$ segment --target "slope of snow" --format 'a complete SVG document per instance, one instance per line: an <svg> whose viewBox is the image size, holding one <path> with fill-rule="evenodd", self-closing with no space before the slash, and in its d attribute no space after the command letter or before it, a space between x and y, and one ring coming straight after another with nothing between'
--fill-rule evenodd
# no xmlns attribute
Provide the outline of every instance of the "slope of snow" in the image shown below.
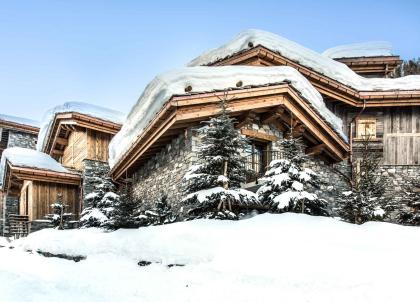
<svg viewBox="0 0 420 302"><path fill-rule="evenodd" d="M40 123L37 121L25 118L24 118L13 116L2 114L0 114L0 120L1 120L18 124L24 125L28 125L34 127L40 127Z"/></svg>
<svg viewBox="0 0 420 302"><path fill-rule="evenodd" d="M45 139L47 136L56 114L61 113L66 113L75 112L87 115L96 118L120 124L124 122L125 118L125 114L118 111L103 107L91 104L80 102L67 102L51 109L46 112L41 122L41 128L38 137L37 150L42 151L44 147Z"/></svg>
<svg viewBox="0 0 420 302"><path fill-rule="evenodd" d="M417 260L420 252L420 228L406 227L383 223L369 223L359 226L340 222L331 218L317 217L289 213L278 215L265 214L239 221L198 220L167 225L106 233L97 229L72 230L68 231L45 230L34 233L28 237L14 242L15 249L0 248L0 284L1 300L10 302L23 301L81 301L97 302L165 301L309 301L313 302L396 301L416 301L420 264ZM35 253L39 249L46 252L88 256L78 263L67 260L43 257ZM137 266L138 261L155 262L148 266ZM24 249L31 249L33 254L24 253ZM186 265L168 268L169 264Z"/></svg>
<svg viewBox="0 0 420 302"><path fill-rule="evenodd" d="M383 56L392 56L392 46L389 42L383 41L372 41L370 42L356 43L336 46L325 50L322 54L323 55L332 59L339 58L368 57Z"/></svg>
<svg viewBox="0 0 420 302"><path fill-rule="evenodd" d="M11 147L13 148L8 148L3 151L0 163L0 187L2 186L5 171L6 161L9 161L13 166L35 168L52 171L59 172L69 173L70 172L49 155L35 150L17 147Z"/></svg>
<svg viewBox="0 0 420 302"><path fill-rule="evenodd" d="M309 83L309 81L293 68L284 66L278 67L268 67L264 68L247 66L225 66L223 67L193 67L174 70L158 76L150 82L137 102L131 110L120 132L115 135L110 144L110 157L109 162L112 167L129 148L132 144L167 101L174 95L185 94L185 89L188 85L192 87L192 93L201 92L207 92L232 88L236 88L236 84L241 80L244 86L255 86L278 83L288 80L291 84L320 114L346 140L346 136L342 130L342 121L330 111L326 107L322 97L318 91Z"/></svg>
<svg viewBox="0 0 420 302"><path fill-rule="evenodd" d="M287 39L273 33L259 30L251 29L242 32L232 40L218 48L206 52L189 63L189 66L207 65L218 60L226 58L251 47L250 42L254 46L261 45L271 50L279 53L283 56L300 64L353 88L360 91L391 90L420 90L420 76L409 76L396 79L369 78L365 78L357 74L345 65L330 58Z"/></svg>

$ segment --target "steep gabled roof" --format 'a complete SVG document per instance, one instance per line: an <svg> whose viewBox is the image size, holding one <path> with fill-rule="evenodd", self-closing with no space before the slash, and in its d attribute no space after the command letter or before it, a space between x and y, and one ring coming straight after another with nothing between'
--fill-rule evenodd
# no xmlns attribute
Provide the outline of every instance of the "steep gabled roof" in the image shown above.
<svg viewBox="0 0 420 302"><path fill-rule="evenodd" d="M14 129L20 131L33 134L38 134L40 125L41 124L37 121L29 119L13 116L8 115L0 114L0 128Z"/></svg>
<svg viewBox="0 0 420 302"><path fill-rule="evenodd" d="M225 90L230 90L229 94L235 97L229 108L231 114L236 115L252 110L259 110L259 113L270 112L275 112L276 108L283 107L301 121L320 142L327 141L328 150L336 160L344 158L348 149L346 142L346 137L342 130L342 121L327 109L322 97L302 75L294 69L289 67L279 67L263 68L244 66L226 66L224 67L199 67L176 70L156 77L148 86L128 116L121 130L112 140L110 146L110 164L112 168L111 172L114 178L120 178L123 172L142 162L172 138L168 133L177 134L176 130L209 118L219 111L217 95L221 94Z"/></svg>
<svg viewBox="0 0 420 302"><path fill-rule="evenodd" d="M294 67L311 81L314 86L323 93L348 103L354 106L363 106L363 99L367 100L367 106L420 105L420 76L410 76L394 79L372 78L366 78L357 74L346 65L329 58L289 40L272 33L258 30L249 30L241 33L231 41L216 49L207 52L190 62L189 66L207 65L212 66L252 64L261 65L285 65Z"/></svg>
<svg viewBox="0 0 420 302"><path fill-rule="evenodd" d="M107 133L114 134L119 131L120 128L125 119L126 114L114 110L90 104L78 102L69 102L58 106L48 111L47 112L42 122L41 129L38 137L37 150L50 154L53 150L60 132L63 128L70 129L77 126L85 128L92 129Z"/></svg>
<svg viewBox="0 0 420 302"><path fill-rule="evenodd" d="M80 183L80 175L76 173L69 171L47 154L35 150L17 147L5 149L0 162L0 188L3 190L7 190L10 185L14 185L8 181L14 178L22 181L25 180L36 180L54 182L72 184L76 184Z"/></svg>

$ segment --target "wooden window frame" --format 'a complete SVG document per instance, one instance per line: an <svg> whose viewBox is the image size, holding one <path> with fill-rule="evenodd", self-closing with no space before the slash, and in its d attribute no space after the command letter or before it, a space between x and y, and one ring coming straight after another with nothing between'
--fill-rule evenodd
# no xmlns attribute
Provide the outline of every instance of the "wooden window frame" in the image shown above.
<svg viewBox="0 0 420 302"><path fill-rule="evenodd" d="M360 128L362 124L366 125L367 124L373 124L374 126L373 130L373 134L370 135L370 139L376 140L377 138L377 119L375 118L361 118L356 120L356 139L360 140L366 138L366 132L361 133Z"/></svg>

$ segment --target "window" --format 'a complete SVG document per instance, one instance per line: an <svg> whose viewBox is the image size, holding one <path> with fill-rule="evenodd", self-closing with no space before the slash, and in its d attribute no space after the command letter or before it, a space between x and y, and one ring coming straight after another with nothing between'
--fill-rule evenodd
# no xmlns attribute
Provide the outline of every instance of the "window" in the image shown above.
<svg viewBox="0 0 420 302"><path fill-rule="evenodd" d="M372 119L361 119L357 120L357 127L356 132L357 130L356 136L361 139L366 138L376 138L376 119L370 118Z"/></svg>

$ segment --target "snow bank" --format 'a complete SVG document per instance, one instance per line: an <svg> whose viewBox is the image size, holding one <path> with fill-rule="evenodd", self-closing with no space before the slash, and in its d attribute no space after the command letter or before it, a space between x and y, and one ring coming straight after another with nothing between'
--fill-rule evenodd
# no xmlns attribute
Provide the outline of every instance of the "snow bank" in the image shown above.
<svg viewBox="0 0 420 302"><path fill-rule="evenodd" d="M244 86L256 86L284 82L286 79L312 106L323 118L329 122L332 126L342 137L346 139L346 135L342 132L342 121L331 112L327 108L320 93L309 83L309 81L293 68L284 66L278 67L268 67L264 68L247 66L225 66L223 67L193 67L174 70L158 76L150 82L129 114L120 132L115 135L110 144L110 156L109 163L112 168L116 163L142 133L145 128L167 101L174 95L185 94L185 89L188 85L192 87L192 93L201 92L207 92L232 88L236 88L236 84L241 80Z"/></svg>
<svg viewBox="0 0 420 302"><path fill-rule="evenodd" d="M333 59L338 58L344 58L365 57L388 56L392 56L392 47L391 43L384 41L372 41L370 42L356 43L336 46L325 50L322 55Z"/></svg>
<svg viewBox="0 0 420 302"><path fill-rule="evenodd" d="M246 220L232 221L199 220L152 227L106 233L97 229L61 231L48 229L33 233L28 237L14 242L15 249L0 248L0 285L1 299L9 302L22 301L31 297L30 301L78 301L82 302L149 301L289 301L333 302L376 301L416 301L420 264L417 260L420 252L420 229L376 222L354 225L327 218L288 213L279 215L264 214ZM86 260L77 263L67 260L39 256L35 251L39 249L55 253L87 256ZM136 265L139 260L157 262L143 267ZM186 266L168 268L167 264L183 264ZM32 249L34 254L23 253L23 249Z"/></svg>
<svg viewBox="0 0 420 302"><path fill-rule="evenodd" d="M124 122L125 118L125 114L114 110L94 105L81 102L68 102L61 105L55 107L47 111L44 116L41 123L41 128L38 136L37 149L38 151L42 151L44 147L46 137L47 137L56 114L61 113L66 113L75 112L87 115L96 118L120 124Z"/></svg>
<svg viewBox="0 0 420 302"><path fill-rule="evenodd" d="M330 58L287 39L273 33L259 30L251 29L242 32L232 40L218 48L206 52L189 63L189 66L207 65L218 60L223 59L255 46L261 45L271 50L279 53L283 56L302 65L312 69L319 73L336 80L359 91L392 90L420 90L420 76L410 76L394 79L370 78L365 78L357 74L345 65Z"/></svg>
<svg viewBox="0 0 420 302"><path fill-rule="evenodd" d="M13 166L22 167L34 168L58 172L71 173L66 169L59 163L49 155L35 150L17 147L13 147L5 149L2 155L0 163L0 187L2 186L3 182L6 165L6 161L9 161Z"/></svg>
<svg viewBox="0 0 420 302"><path fill-rule="evenodd" d="M23 125L28 125L34 127L40 127L40 123L37 121L25 118L24 118L13 116L8 115L0 114L0 120L7 121L5 122L10 122Z"/></svg>

